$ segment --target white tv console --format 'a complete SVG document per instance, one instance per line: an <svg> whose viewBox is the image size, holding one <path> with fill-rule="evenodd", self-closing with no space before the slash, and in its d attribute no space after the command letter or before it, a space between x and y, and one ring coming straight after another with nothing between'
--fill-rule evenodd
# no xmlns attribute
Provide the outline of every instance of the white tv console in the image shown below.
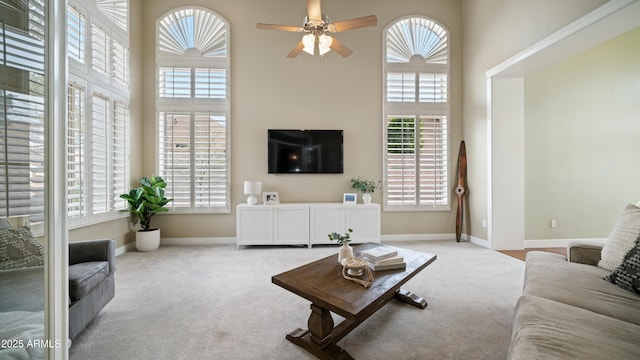
<svg viewBox="0 0 640 360"><path fill-rule="evenodd" d="M350 228L354 231L351 235L352 243L380 242L380 204L352 204L346 205L342 203L289 203L273 205L255 205L241 204L236 207L236 242L237 248L246 245L306 245L310 248L316 244L337 244L328 239L328 234L332 232L344 233Z"/></svg>

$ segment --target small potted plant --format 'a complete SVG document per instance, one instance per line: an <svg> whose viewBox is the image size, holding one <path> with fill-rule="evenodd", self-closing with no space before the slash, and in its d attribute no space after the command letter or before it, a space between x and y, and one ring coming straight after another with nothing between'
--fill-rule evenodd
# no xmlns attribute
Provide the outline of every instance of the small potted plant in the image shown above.
<svg viewBox="0 0 640 360"><path fill-rule="evenodd" d="M140 222L141 228L136 234L136 247L138 251L151 251L155 250L159 247L160 239L160 230L156 228L150 228L151 217L156 214L170 210L164 206L173 200L165 197L165 189L167 184L163 178L159 176L152 176L151 178L143 177L140 180L141 186L132 190L127 194L121 194L120 198L125 199L129 205L129 212L136 215Z"/></svg>
<svg viewBox="0 0 640 360"><path fill-rule="evenodd" d="M350 240L350 234L354 231L349 227L344 235L334 232L328 234L329 239L332 241L336 241L341 247L338 256L338 261L342 264L344 260L354 257L353 250L349 245Z"/></svg>
<svg viewBox="0 0 640 360"><path fill-rule="evenodd" d="M371 180L365 180L358 178L353 178L349 181L351 181L351 187L357 191L362 193L363 203L366 204L371 204L371 195L376 189L380 187L380 182Z"/></svg>

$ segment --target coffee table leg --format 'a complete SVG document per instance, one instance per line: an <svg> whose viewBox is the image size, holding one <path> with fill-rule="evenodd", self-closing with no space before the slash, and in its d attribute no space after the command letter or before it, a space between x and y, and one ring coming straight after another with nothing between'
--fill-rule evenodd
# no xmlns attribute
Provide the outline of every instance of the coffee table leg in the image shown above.
<svg viewBox="0 0 640 360"><path fill-rule="evenodd" d="M332 342L332 332L334 328L334 323L330 313L328 310L312 304L311 307L311 314L308 321L309 330L296 329L287 335L286 339L310 352L320 359L335 359L354 360L344 349Z"/></svg>
<svg viewBox="0 0 640 360"><path fill-rule="evenodd" d="M334 327L334 323L329 310L320 307L313 304L311 304L311 314L308 320L308 327L311 334L311 340L316 344L322 348L331 342L331 333Z"/></svg>
<svg viewBox="0 0 640 360"><path fill-rule="evenodd" d="M400 289L395 293L395 297L400 300L411 305L422 309L427 308L428 304L426 300L407 290Z"/></svg>

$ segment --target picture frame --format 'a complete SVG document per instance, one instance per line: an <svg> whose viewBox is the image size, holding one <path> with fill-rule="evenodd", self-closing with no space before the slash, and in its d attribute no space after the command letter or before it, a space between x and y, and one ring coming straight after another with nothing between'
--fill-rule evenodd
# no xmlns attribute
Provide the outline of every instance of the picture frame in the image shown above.
<svg viewBox="0 0 640 360"><path fill-rule="evenodd" d="M279 192L263 192L263 203L266 205L271 205L278 204L280 203L279 196Z"/></svg>
<svg viewBox="0 0 640 360"><path fill-rule="evenodd" d="M343 203L346 204L356 204L357 202L357 193L344 193L343 196Z"/></svg>

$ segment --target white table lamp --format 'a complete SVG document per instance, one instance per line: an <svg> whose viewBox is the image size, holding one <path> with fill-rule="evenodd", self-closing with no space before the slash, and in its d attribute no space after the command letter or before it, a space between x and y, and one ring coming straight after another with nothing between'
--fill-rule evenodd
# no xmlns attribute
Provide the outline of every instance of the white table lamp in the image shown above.
<svg viewBox="0 0 640 360"><path fill-rule="evenodd" d="M258 204L257 203L257 198L258 197L254 196L260 194L262 191L262 183L259 181L244 181L244 193L245 195L249 195L247 199L247 204L252 205Z"/></svg>

